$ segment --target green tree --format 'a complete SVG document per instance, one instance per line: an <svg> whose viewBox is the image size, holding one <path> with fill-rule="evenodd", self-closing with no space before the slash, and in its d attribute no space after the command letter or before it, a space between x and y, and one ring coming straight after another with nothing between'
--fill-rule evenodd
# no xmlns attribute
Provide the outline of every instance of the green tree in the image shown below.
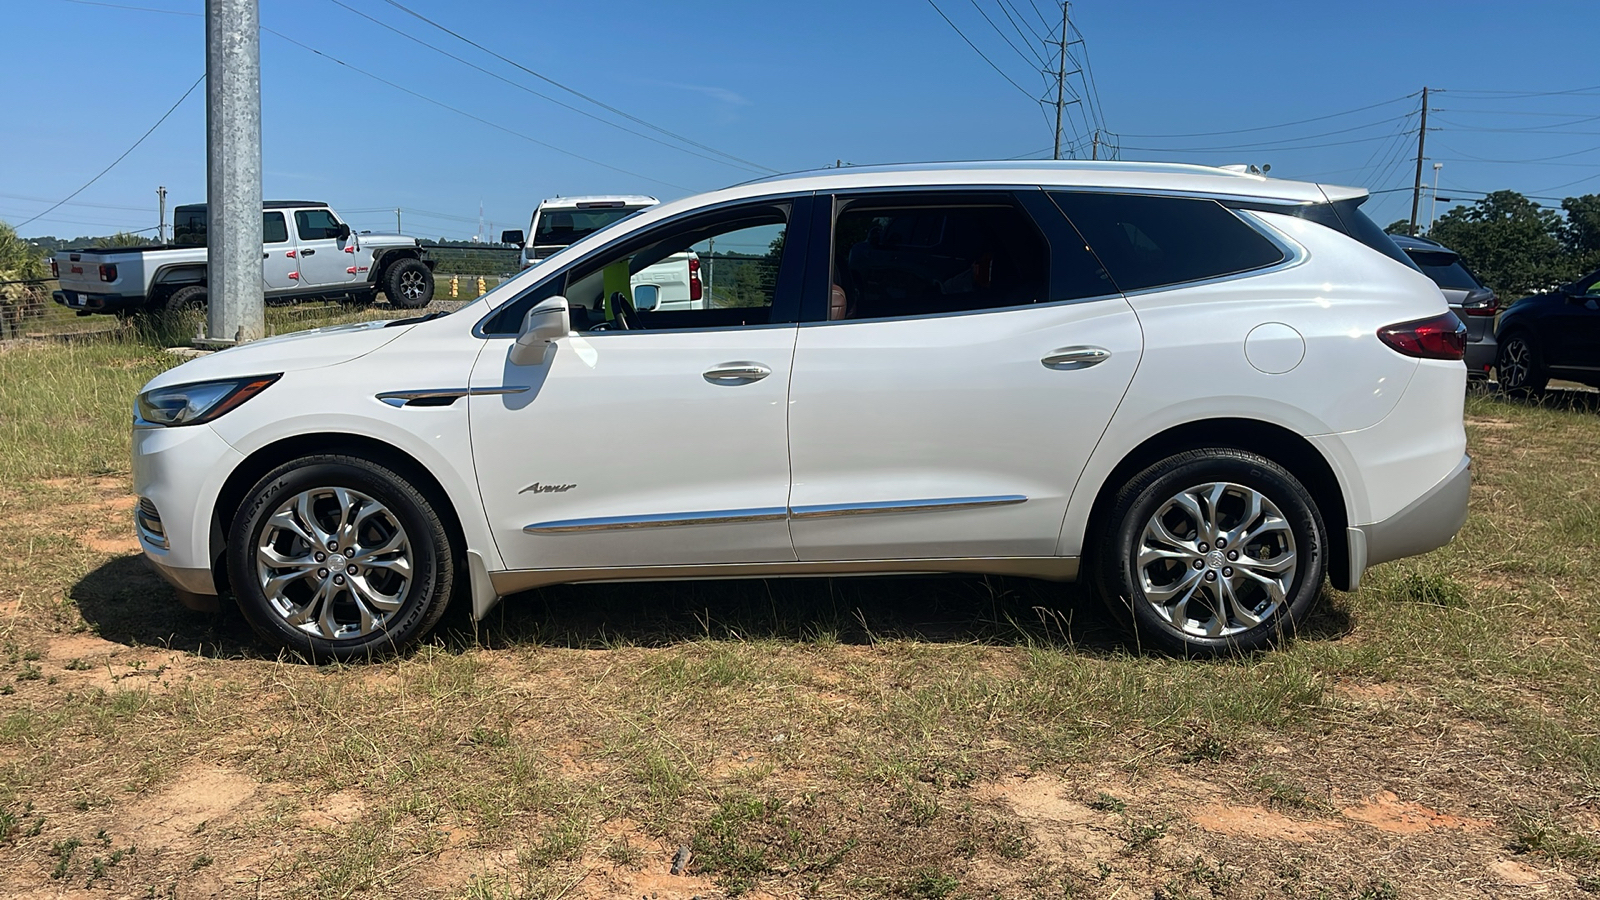
<svg viewBox="0 0 1600 900"><path fill-rule="evenodd" d="M1559 213L1539 206L1515 191L1497 191L1471 204L1453 207L1437 220L1428 236L1457 252L1472 271L1503 297L1512 298L1570 280L1578 274L1577 259L1564 252L1562 237L1566 226Z"/></svg>
<svg viewBox="0 0 1600 900"><path fill-rule="evenodd" d="M1410 235L1410 227L1409 219L1401 219L1392 223L1385 227L1384 231L1391 235Z"/></svg>
<svg viewBox="0 0 1600 900"><path fill-rule="evenodd" d="M1590 194L1578 197L1569 197L1562 201L1562 207L1566 214L1566 223L1561 236L1565 251L1574 258L1574 264L1579 271L1588 272L1600 267L1600 194Z"/></svg>
<svg viewBox="0 0 1600 900"><path fill-rule="evenodd" d="M0 220L0 281L8 281L30 279L41 279L49 277L49 266L44 252L18 237L14 227Z"/></svg>
<svg viewBox="0 0 1600 900"><path fill-rule="evenodd" d="M96 238L93 245L97 248L111 248L141 246L151 243L149 239L131 232L120 231L109 236Z"/></svg>

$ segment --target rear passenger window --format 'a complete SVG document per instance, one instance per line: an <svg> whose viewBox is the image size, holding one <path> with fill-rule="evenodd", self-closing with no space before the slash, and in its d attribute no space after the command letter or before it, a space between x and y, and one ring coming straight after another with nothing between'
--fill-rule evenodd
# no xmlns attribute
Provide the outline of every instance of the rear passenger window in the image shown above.
<svg viewBox="0 0 1600 900"><path fill-rule="evenodd" d="M1285 259L1282 250L1233 212L1208 199L1089 193L1052 192L1053 198L1088 242L1121 290L1133 291L1219 277L1273 265Z"/></svg>
<svg viewBox="0 0 1600 900"><path fill-rule="evenodd" d="M288 240L288 234L283 213L279 212L264 212L263 217L263 234L265 243L280 243Z"/></svg>
<svg viewBox="0 0 1600 900"><path fill-rule="evenodd" d="M991 309L1044 302L1049 299L1049 246L1030 218L1007 200L940 205L911 203L903 199L870 197L846 201L835 221L829 320L870 319Z"/></svg>

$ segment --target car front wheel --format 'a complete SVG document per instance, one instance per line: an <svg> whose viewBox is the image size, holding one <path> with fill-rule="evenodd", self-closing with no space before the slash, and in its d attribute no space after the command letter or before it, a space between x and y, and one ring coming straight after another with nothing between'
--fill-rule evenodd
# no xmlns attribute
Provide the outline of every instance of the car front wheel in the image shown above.
<svg viewBox="0 0 1600 900"><path fill-rule="evenodd" d="M1311 495L1290 472L1262 456L1233 449L1214 448L1183 452L1158 462L1135 476L1115 497L1108 523L1090 554L1096 586L1113 613L1133 627L1139 638L1181 655L1203 656L1263 649L1293 633L1315 604L1325 574L1326 540L1322 518Z"/></svg>
<svg viewBox="0 0 1600 900"><path fill-rule="evenodd" d="M265 475L248 494L230 528L227 560L231 580L242 613L262 638L316 660L365 658L404 647L428 633L443 615L455 576L452 541L432 502L399 474L370 460L342 455L318 455L290 461Z"/></svg>
<svg viewBox="0 0 1600 900"><path fill-rule="evenodd" d="M1538 392L1546 386L1549 378L1544 371L1532 340L1526 333L1517 332L1508 336L1501 342L1496 368L1499 385L1503 390L1515 392Z"/></svg>

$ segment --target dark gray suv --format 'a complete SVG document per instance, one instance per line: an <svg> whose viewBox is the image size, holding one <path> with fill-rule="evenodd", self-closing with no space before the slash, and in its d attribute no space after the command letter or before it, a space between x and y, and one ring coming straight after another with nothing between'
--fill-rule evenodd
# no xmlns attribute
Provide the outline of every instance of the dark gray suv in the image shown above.
<svg viewBox="0 0 1600 900"><path fill-rule="evenodd" d="M1425 238L1394 235L1393 240L1429 278L1439 286L1450 306L1467 328L1465 360L1470 378L1487 379L1490 368L1496 363L1495 318L1499 310L1498 298L1494 291L1483 284L1461 261L1457 253L1434 241Z"/></svg>

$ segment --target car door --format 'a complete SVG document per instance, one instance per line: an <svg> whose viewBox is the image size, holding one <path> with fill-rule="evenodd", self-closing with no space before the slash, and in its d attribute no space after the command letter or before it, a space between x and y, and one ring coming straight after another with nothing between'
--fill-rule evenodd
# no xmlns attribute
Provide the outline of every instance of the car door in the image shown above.
<svg viewBox="0 0 1600 900"><path fill-rule="evenodd" d="M781 240L808 204L804 199L737 207L648 227L546 279L479 326L487 343L473 371L469 403L473 450L485 510L508 569L684 566L793 561L785 508L789 484L786 406L804 261L804 242ZM633 275L664 257L731 236L760 241L770 251L744 259L747 276L703 309L619 315ZM509 357L517 328L532 305L558 293L569 298L573 333L554 342L542 364L517 366Z"/></svg>
<svg viewBox="0 0 1600 900"><path fill-rule="evenodd" d="M353 252L345 253L346 247L353 251L355 238L353 234L340 238L340 223L330 210L323 208L294 210L297 241L296 251L299 261L299 283L304 286L318 288L348 285L355 281L357 276Z"/></svg>
<svg viewBox="0 0 1600 900"><path fill-rule="evenodd" d="M1560 303L1550 307L1544 330L1549 337L1547 366L1567 371L1568 376L1586 381L1600 379L1600 273L1595 273L1575 283Z"/></svg>
<svg viewBox="0 0 1600 900"><path fill-rule="evenodd" d="M263 277L265 290L269 292L286 291L295 288L299 282L299 269L295 242L288 230L285 215L282 211L268 210L263 213L263 233L264 239L263 262Z"/></svg>
<svg viewBox="0 0 1600 900"><path fill-rule="evenodd" d="M1136 316L1060 213L1039 190L843 195L833 198L831 239L811 257L821 288L808 287L812 315L799 331L790 394L791 530L801 560L891 559L1053 556L1072 489L1129 383L1141 357L1141 335Z"/></svg>

